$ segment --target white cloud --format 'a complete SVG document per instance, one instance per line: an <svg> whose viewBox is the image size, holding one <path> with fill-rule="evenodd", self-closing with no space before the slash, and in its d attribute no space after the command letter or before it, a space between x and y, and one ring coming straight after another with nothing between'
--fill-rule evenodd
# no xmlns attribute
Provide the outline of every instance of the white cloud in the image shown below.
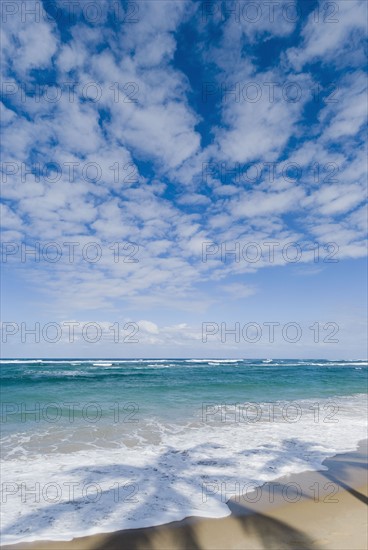
<svg viewBox="0 0 368 550"><path fill-rule="evenodd" d="M367 4L365 0L337 0L329 5L320 3L319 7L310 14L307 22L302 32L303 41L300 47L288 49L287 56L293 67L299 70L307 63L320 60L324 63L330 62L337 63L341 62L344 52L348 51L347 60L354 64L354 58L359 51L356 47L358 36L362 41L366 32L367 10ZM357 60L365 62L360 55Z"/></svg>
<svg viewBox="0 0 368 550"><path fill-rule="evenodd" d="M28 15L28 18L21 14L24 8L19 1L18 5L18 9L15 16L7 16L5 25L2 25L2 39L1 44L2 53L3 69L7 71L15 71L23 80L28 78L28 74L31 69L44 69L50 67L54 53L55 55L59 43L55 27L51 22L46 20L45 11L43 10L42 3L35 0L29 0L27 3L27 8L31 13L32 11L40 15L38 16Z"/></svg>
<svg viewBox="0 0 368 550"><path fill-rule="evenodd" d="M343 184L334 185L330 184L322 187L305 199L304 203L307 207L311 205L318 209L318 212L323 215L331 215L345 213L360 204L364 199L364 190L359 185L355 184L348 185Z"/></svg>
<svg viewBox="0 0 368 550"><path fill-rule="evenodd" d="M230 207L230 211L235 217L244 218L256 216L279 214L295 210L299 210L300 206L300 200L303 196L303 192L301 188L295 187L279 193L265 192L253 191L255 192L244 192L240 195L239 200L233 200Z"/></svg>
<svg viewBox="0 0 368 550"><path fill-rule="evenodd" d="M23 222L19 215L6 205L4 204L0 204L0 214L1 224L4 229L22 230L23 226Z"/></svg>
<svg viewBox="0 0 368 550"><path fill-rule="evenodd" d="M366 96L367 98L367 82L366 75L359 71L352 73L345 77L339 85L334 103L330 103L325 107L320 115L320 121L328 126L323 131L322 141L336 141L343 137L355 136L365 123L368 114Z"/></svg>
<svg viewBox="0 0 368 550"><path fill-rule="evenodd" d="M233 162L245 163L262 159L268 162L277 160L289 139L296 131L305 104L311 97L311 79L306 75L292 76L287 78L278 71L244 73L240 70L236 83L239 93L235 101L235 96L224 97L222 103L222 126L216 130L217 143L222 157ZM224 75L223 84L229 88L234 79Z"/></svg>
<svg viewBox="0 0 368 550"><path fill-rule="evenodd" d="M14 119L17 115L16 114L13 110L9 109L5 106L3 102L0 102L1 124L6 125L13 121Z"/></svg>
<svg viewBox="0 0 368 550"><path fill-rule="evenodd" d="M233 283L231 284L222 285L221 289L230 295L232 299L236 300L239 299L248 297L256 294L257 290L254 286L246 285L239 283Z"/></svg>
<svg viewBox="0 0 368 550"><path fill-rule="evenodd" d="M137 322L139 329L147 333L152 334L159 334L159 330L158 326L154 323L150 321L145 320L141 320Z"/></svg>
<svg viewBox="0 0 368 550"><path fill-rule="evenodd" d="M183 195L179 198L177 202L180 204L185 205L206 205L210 203L211 202L208 196L202 195L198 193L194 193L188 194L190 193Z"/></svg>

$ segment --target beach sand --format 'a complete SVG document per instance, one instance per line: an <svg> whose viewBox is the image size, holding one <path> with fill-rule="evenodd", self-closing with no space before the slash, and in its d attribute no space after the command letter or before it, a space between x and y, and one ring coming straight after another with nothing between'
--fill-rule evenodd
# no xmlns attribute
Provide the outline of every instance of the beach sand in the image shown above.
<svg viewBox="0 0 368 550"><path fill-rule="evenodd" d="M236 498L230 500L228 504L232 513L227 518L215 519L190 518L161 526L83 537L67 542L40 542L3 546L2 550L145 550L180 550L201 549L206 550L245 549L256 550L260 549L357 550L368 548L367 527L367 441L363 441L356 452L337 455L324 461L327 471L311 471L295 475L286 476L263 486L256 492L242 493L241 484Z"/></svg>

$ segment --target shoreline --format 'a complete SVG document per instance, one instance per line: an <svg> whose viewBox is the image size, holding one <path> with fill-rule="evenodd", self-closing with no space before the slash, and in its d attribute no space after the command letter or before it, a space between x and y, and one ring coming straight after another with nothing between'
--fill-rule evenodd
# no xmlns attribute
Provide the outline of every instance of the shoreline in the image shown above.
<svg viewBox="0 0 368 550"><path fill-rule="evenodd" d="M125 547L131 550L167 550L196 549L212 550L233 549L303 549L358 550L367 548L367 488L368 484L367 457L368 440L361 440L356 451L335 455L323 461L324 470L309 470L302 473L287 475L265 484L253 491L245 492L242 486L229 488L235 495L227 501L231 515L217 519L197 517L188 517L182 520L151 527L139 528L80 537L67 541L40 541L2 545L0 550L117 550Z"/></svg>

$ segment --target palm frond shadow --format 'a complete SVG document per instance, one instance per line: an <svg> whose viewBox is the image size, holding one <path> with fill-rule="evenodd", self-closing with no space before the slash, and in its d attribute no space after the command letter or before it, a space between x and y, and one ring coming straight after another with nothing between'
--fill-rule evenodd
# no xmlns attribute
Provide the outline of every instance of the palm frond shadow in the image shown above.
<svg viewBox="0 0 368 550"><path fill-rule="evenodd" d="M138 517L146 517L148 526L152 517L157 519L162 508L162 496L165 495L165 501L168 511L178 500L184 510L193 510L191 493L189 498L178 492L172 483L176 476L186 480L188 487L198 490L206 476L196 476L191 473L191 462L187 460L187 452L196 453L202 456L208 446L204 444L195 446L181 453L181 461L177 460L178 451L170 448L163 451L154 463L147 468L124 463L117 463L105 470L103 466L78 467L71 469L66 473L81 475L85 483L95 483L97 475L102 476L105 481L125 476L135 481L146 498L138 502L132 513ZM258 540L261 549L297 549L319 550L314 542L306 533L294 528L282 521L272 518L261 512L254 513L242 503L231 501L228 504L232 516L218 519L208 519L190 518L184 522L173 522L171 526L179 548L186 550L198 550L206 548L198 534L198 524L201 522L221 535L221 526L230 520L240 542L245 541L250 535ZM98 536L96 550L149 549L153 539L161 538L161 550L171 547L165 545L165 538L162 539L165 525L155 527L129 530ZM51 524L63 518L70 510L65 502L53 503L24 515L3 531L4 534L23 533L27 535L32 533L33 527L39 524L40 516L49 520ZM266 468L274 463L286 465L302 452L308 457L314 452L314 444L292 440L284 440L281 448L277 451L269 449L270 459L266 464ZM322 472L324 476L347 490L362 502L367 502L367 498L350 485L347 467L350 464L336 458L326 459L324 465L329 469ZM82 498L77 498L72 503L82 523L87 523L95 506L94 513L98 513L98 504L88 503ZM69 548L67 543L44 543L40 543L39 548L53 548L58 549ZM111 499L115 498L114 488L102 491L101 495ZM353 461L354 466L365 467L363 454ZM84 536L81 540L89 539L88 548L93 548L93 540ZM148 474L155 470L162 474L153 477ZM232 464L227 458L222 464L228 466ZM256 453L257 449L243 451ZM162 480L166 471L165 486ZM215 465L221 467L221 459ZM200 517L200 504L197 508ZM235 465L236 454L232 460ZM293 447L296 451L293 457ZM149 491L142 490L147 487Z"/></svg>

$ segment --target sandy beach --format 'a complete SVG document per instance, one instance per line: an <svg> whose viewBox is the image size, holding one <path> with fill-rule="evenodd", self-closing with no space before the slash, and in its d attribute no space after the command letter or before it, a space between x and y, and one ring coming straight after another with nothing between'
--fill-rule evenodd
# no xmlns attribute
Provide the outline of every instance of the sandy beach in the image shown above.
<svg viewBox="0 0 368 550"><path fill-rule="evenodd" d="M325 471L311 471L283 477L252 492L237 491L228 503L232 515L221 519L190 518L156 527L130 530L73 539L68 542L49 541L1 546L2 550L124 550L169 550L194 549L213 550L232 549L257 550L261 549L358 550L367 548L367 441L363 441L355 452L337 455L324 461Z"/></svg>

